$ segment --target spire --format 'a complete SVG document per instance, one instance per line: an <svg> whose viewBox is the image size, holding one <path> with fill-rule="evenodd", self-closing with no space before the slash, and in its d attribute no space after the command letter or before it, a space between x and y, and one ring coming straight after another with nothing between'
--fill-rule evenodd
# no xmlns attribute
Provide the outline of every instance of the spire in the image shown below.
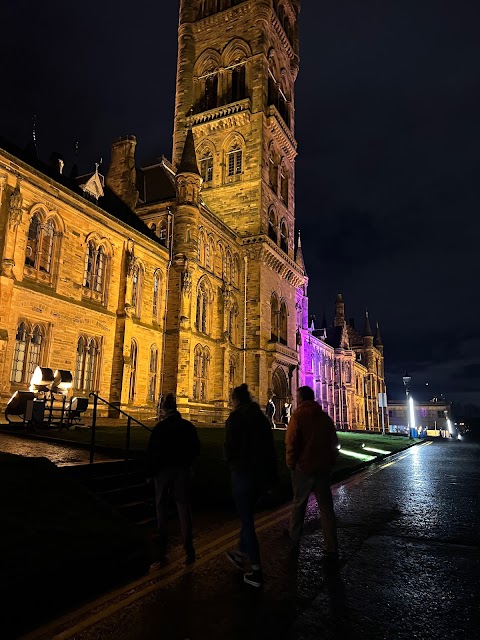
<svg viewBox="0 0 480 640"><path fill-rule="evenodd" d="M364 337L373 337L373 335L370 323L369 317L368 310L366 310L365 318L365 322L363 334Z"/></svg>
<svg viewBox="0 0 480 640"><path fill-rule="evenodd" d="M377 322L376 326L375 345L376 346L383 346L379 328L379 323Z"/></svg>
<svg viewBox="0 0 480 640"><path fill-rule="evenodd" d="M305 266L302 249L301 246L301 240L300 229L298 232L298 239L296 255L296 263L305 273Z"/></svg>
<svg viewBox="0 0 480 640"><path fill-rule="evenodd" d="M177 170L177 174L184 173L191 173L196 175L200 175L196 156L193 133L190 127L187 132L185 143L181 160Z"/></svg>

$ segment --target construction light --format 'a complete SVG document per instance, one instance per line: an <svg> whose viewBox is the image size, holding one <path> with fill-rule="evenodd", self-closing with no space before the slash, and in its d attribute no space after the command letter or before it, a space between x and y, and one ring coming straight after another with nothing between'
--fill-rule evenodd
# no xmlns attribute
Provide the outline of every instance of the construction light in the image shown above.
<svg viewBox="0 0 480 640"><path fill-rule="evenodd" d="M59 391L65 395L70 388L72 387L73 383L73 377L71 372L67 370L60 370L56 369L54 376L54 381L52 387L52 391Z"/></svg>
<svg viewBox="0 0 480 640"><path fill-rule="evenodd" d="M53 370L50 368L48 368L37 366L35 370L31 379L30 391L37 392L44 392L49 390L53 383L55 378Z"/></svg>

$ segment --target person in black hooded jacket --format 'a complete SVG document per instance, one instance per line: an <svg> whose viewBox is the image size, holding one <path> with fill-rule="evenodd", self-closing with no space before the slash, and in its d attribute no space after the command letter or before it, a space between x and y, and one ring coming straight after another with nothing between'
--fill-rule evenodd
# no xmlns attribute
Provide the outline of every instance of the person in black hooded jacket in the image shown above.
<svg viewBox="0 0 480 640"><path fill-rule="evenodd" d="M233 498L241 521L241 532L238 550L227 552L226 556L236 567L243 570L245 557L249 556L252 571L244 574L244 582L259 588L263 585L263 576L261 568L259 546L254 523L254 508L263 490L273 485L276 480L276 456L270 422L258 405L252 401L247 385L243 384L233 390L232 399L234 408L226 422L225 455L231 471L232 489Z"/></svg>
<svg viewBox="0 0 480 640"><path fill-rule="evenodd" d="M156 508L159 533L161 558L165 560L168 543L168 507L170 495L174 498L179 516L187 564L192 564L195 560L195 552L193 544L193 530L191 512L192 466L200 451L200 443L195 426L190 422L182 418L176 407L176 401L173 394L168 394L165 398L163 406L164 417L154 428L147 447L147 458L150 475L154 478L156 501Z"/></svg>

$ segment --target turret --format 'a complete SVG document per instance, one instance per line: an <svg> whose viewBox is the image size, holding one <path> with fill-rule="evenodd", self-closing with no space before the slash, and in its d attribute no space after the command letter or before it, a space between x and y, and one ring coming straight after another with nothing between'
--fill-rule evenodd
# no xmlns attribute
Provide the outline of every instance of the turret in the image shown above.
<svg viewBox="0 0 480 640"><path fill-rule="evenodd" d="M198 169L193 134L189 128L186 138L182 156L175 179L178 201L174 222L174 237L173 252L177 260L183 258L190 260L195 260L197 256L199 217L199 197L202 180Z"/></svg>
<svg viewBox="0 0 480 640"><path fill-rule="evenodd" d="M383 344L380 333L379 326L378 322L377 321L376 328L376 334L374 340L374 344L375 346L380 352L383 356Z"/></svg>
<svg viewBox="0 0 480 640"><path fill-rule="evenodd" d="M306 275L305 265L303 255L301 244L301 240L300 231L298 233L298 239L296 255L296 260L295 258L296 263L302 270L305 274Z"/></svg>
<svg viewBox="0 0 480 640"><path fill-rule="evenodd" d="M369 318L368 310L366 310L365 317L365 321L363 333L364 343L365 346L373 347L373 335Z"/></svg>

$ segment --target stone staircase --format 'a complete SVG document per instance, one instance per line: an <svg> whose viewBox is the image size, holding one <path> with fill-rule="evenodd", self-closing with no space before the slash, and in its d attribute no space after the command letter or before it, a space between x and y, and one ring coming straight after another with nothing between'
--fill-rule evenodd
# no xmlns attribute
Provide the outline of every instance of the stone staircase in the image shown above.
<svg viewBox="0 0 480 640"><path fill-rule="evenodd" d="M154 528L155 521L154 486L147 481L142 461L133 460L125 461L116 461L100 462L92 464L82 464L65 466L61 467L61 471L70 478L75 479L99 499L107 503L123 516L129 522L141 527Z"/></svg>

